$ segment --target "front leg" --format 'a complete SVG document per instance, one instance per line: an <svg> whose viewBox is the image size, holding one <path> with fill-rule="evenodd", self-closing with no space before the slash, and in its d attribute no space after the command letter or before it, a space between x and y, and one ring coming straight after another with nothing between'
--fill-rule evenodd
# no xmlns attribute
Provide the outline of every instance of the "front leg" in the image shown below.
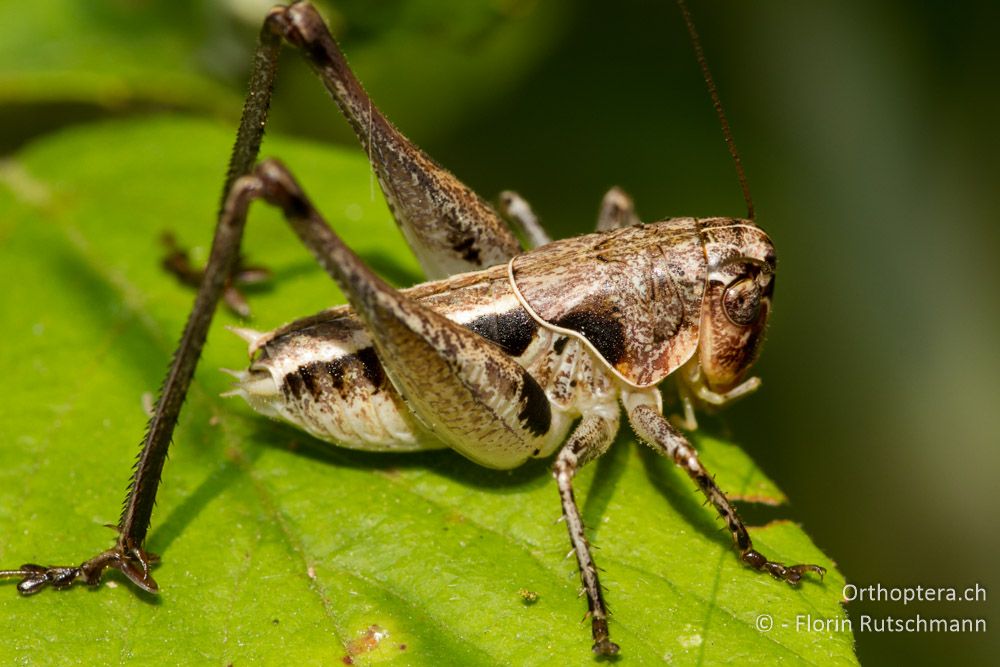
<svg viewBox="0 0 1000 667"><path fill-rule="evenodd" d="M638 436L660 454L670 458L689 475L726 523L742 561L754 568L768 573L791 584L797 584L804 574L811 571L822 577L826 571L823 567L811 564L786 565L769 560L754 548L751 538L736 509L701 463L695 450L683 435L641 394L631 394L625 400L629 420Z"/></svg>
<svg viewBox="0 0 1000 667"><path fill-rule="evenodd" d="M698 423L695 411L695 404L707 405L721 407L755 392L762 385L759 377L751 377L724 393L718 393L709 388L697 357L694 358L676 372L676 382L683 415L671 415L671 421L677 426L688 431L698 430Z"/></svg>

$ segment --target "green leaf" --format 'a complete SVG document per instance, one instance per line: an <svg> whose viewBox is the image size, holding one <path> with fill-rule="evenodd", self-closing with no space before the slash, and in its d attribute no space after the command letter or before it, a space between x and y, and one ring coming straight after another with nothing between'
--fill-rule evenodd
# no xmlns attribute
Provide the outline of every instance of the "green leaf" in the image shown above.
<svg viewBox="0 0 1000 667"><path fill-rule="evenodd" d="M219 398L229 382L217 369L245 364L245 345L222 328L236 319L220 311L175 437L147 546L164 559L154 573L163 590L157 598L138 593L116 575L98 592L76 589L21 599L11 585L0 586L0 617L6 618L0 662L187 664L335 664L353 652L356 664L587 664L593 661L574 562L564 558L569 547L547 461L505 473L483 469L450 452L388 456L339 450L256 415L239 400ZM0 565L78 563L111 543L126 480L144 427L143 395L158 388L194 295L160 270L160 234L168 229L205 255L233 131L194 119L162 118L81 128L39 141L0 167L0 277L7 289L0 310L5 337L0 359L6 386L0 414ZM793 588L739 564L724 530L683 473L634 441L626 426L610 453L581 472L577 489L614 614L610 628L626 662L855 664L850 631L797 632L796 618L842 621L842 575L795 524L780 521L752 531L759 549L775 559L828 565L828 577ZM417 280L418 267L394 227L361 153L325 149L270 137L263 153L282 156L344 238L378 269L400 284ZM273 289L251 295L259 326L270 327L337 303L341 297L276 215L262 205L252 210L246 253L276 270ZM732 495L779 503L782 494L734 445L699 437L706 463ZM766 612L775 620L770 632L756 630L755 619Z"/></svg>

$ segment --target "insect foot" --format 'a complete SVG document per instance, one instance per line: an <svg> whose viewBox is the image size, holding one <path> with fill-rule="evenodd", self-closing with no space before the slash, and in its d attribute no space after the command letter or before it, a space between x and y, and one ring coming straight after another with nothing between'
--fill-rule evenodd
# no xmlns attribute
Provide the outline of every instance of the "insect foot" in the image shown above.
<svg viewBox="0 0 1000 667"><path fill-rule="evenodd" d="M50 584L53 588L60 589L69 587L81 575L81 569L77 567L67 567L45 566L34 564L25 564L16 570L8 570L0 571L0 578L12 578L23 577L17 586L19 592L25 596L35 594Z"/></svg>
<svg viewBox="0 0 1000 667"><path fill-rule="evenodd" d="M266 267L247 264L244 256L240 252L235 266L226 281L222 297L228 309L237 316L246 319L251 318L251 311L246 296L241 288L258 286L265 283L273 277L271 271ZM171 232L165 232L160 239L167 250L167 254L160 264L166 272L175 276L181 284L196 289L200 286L205 274L204 269L197 269L192 263L187 250L179 245Z"/></svg>
<svg viewBox="0 0 1000 667"><path fill-rule="evenodd" d="M618 654L621 648L615 643L608 639L604 639L599 641L595 642L592 649L595 654L601 656L614 656Z"/></svg>
<svg viewBox="0 0 1000 667"><path fill-rule="evenodd" d="M826 568L812 564L800 564L789 566L770 561L761 553L751 548L742 553L741 559L756 569L767 572L777 579L785 581L792 585L798 584L806 572L814 572L822 579L826 573Z"/></svg>
<svg viewBox="0 0 1000 667"><path fill-rule="evenodd" d="M17 585L18 592L25 596L33 595L48 586L58 590L69 588L75 583L82 583L91 586L98 586L106 569L111 568L120 570L126 577L140 588L150 593L158 593L158 586L150 575L150 567L159 561L159 557L140 549L120 542L115 547L99 554L77 567L67 566L45 566L34 564L25 564L15 570L0 570L0 579L9 579L22 578Z"/></svg>

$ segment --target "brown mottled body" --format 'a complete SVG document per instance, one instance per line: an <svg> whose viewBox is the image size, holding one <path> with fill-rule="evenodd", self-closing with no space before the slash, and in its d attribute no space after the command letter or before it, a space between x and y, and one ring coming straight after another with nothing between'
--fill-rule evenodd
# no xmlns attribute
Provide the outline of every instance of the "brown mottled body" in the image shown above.
<svg viewBox="0 0 1000 667"><path fill-rule="evenodd" d="M367 331L349 306L341 306L297 321L265 335L239 330L250 344L249 352L253 359L248 372L239 374L240 382L236 391L261 413L295 424L317 437L345 447L369 450L404 451L444 447L410 412L400 394L387 379ZM402 293L485 338L516 360L538 383L550 405L550 424L541 423L536 427L547 435L544 443L510 465L514 467L530 457L548 457L561 444L572 421L597 406L615 410L619 382L577 333L560 333L536 322L518 300L510 284L505 265L417 286Z"/></svg>
<svg viewBox="0 0 1000 667"><path fill-rule="evenodd" d="M556 418L544 446L529 455L544 458L564 439L569 422L599 405L613 407L622 386L633 390L657 384L695 355L702 318L702 294L709 277L705 238L714 249L722 227L743 224L735 220L682 218L557 241L515 257L509 265L459 275L406 290L401 293L490 340L518 362L543 388ZM406 404L383 372L368 331L347 305L292 323L270 334L246 334L254 361L237 391L258 411L301 427L317 437L348 448L404 451L443 447L406 408Z"/></svg>
<svg viewBox="0 0 1000 667"><path fill-rule="evenodd" d="M137 586L149 592L159 591L150 571L157 559L143 548L167 451L216 306L239 267L239 249L249 206L259 199L280 209L290 227L345 294L350 304L297 321L268 334L236 330L250 342L251 363L233 391L263 413L298 425L321 439L366 450L399 451L448 447L485 466L505 469L559 451L552 470L588 604L594 652L613 656L620 648L609 637L608 610L571 485L576 472L611 446L624 410L637 436L686 471L726 523L742 562L794 585L807 572L823 573L821 566L776 564L755 550L748 531L685 437L663 415L658 383L677 371L686 424L693 425L695 403L724 404L755 389L757 380L744 378L758 353L769 311L776 266L771 240L751 220L679 218L641 226L627 195L614 188L604 198L595 234L551 243L525 201L512 192L502 196L502 210L536 248L525 252L491 206L407 140L381 114L362 89L317 11L307 1L273 9L264 24L209 260L193 308L152 417L124 505L116 545L75 567L30 565L0 572L0 578L19 578L18 591L28 596L46 587L65 588L76 582L97 586L107 568L118 569ZM300 48L356 132L370 158L394 216L429 277L450 277L401 291L382 281L331 229L286 168L274 159L256 163L282 42ZM190 266L174 261L175 273L188 276Z"/></svg>

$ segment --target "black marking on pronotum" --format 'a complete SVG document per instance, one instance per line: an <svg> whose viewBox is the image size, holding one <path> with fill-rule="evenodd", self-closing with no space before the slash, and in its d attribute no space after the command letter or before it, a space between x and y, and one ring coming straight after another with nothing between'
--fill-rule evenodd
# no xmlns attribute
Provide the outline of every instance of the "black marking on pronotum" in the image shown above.
<svg viewBox="0 0 1000 667"><path fill-rule="evenodd" d="M519 307L499 314L491 313L480 316L464 325L467 328L500 346L508 354L515 357L522 355L533 339L538 327L538 323Z"/></svg>
<svg viewBox="0 0 1000 667"><path fill-rule="evenodd" d="M618 319L590 310L577 310L569 313L558 320L553 322L556 326L578 332L593 345L598 352L609 364L614 365L618 363L624 355L625 347L624 327Z"/></svg>
<svg viewBox="0 0 1000 667"><path fill-rule="evenodd" d="M522 378L522 384L518 399L521 409L517 418L523 423L526 429L539 436L547 433L551 425L551 411L549 401L545 393L539 384L531 375L524 371Z"/></svg>

